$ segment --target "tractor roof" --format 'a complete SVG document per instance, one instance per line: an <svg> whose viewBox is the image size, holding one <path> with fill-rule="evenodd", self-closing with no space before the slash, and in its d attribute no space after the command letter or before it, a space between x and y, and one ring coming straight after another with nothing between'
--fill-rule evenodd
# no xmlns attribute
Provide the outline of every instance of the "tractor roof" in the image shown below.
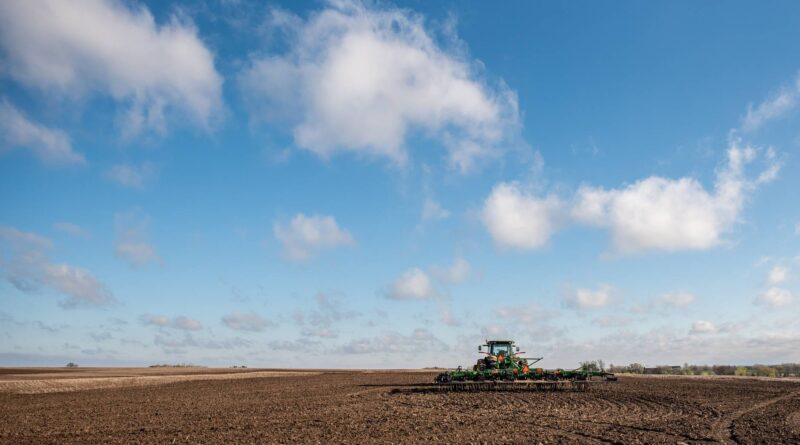
<svg viewBox="0 0 800 445"><path fill-rule="evenodd" d="M515 342L512 340L487 340L487 346L488 344L492 344L505 343L512 344Z"/></svg>

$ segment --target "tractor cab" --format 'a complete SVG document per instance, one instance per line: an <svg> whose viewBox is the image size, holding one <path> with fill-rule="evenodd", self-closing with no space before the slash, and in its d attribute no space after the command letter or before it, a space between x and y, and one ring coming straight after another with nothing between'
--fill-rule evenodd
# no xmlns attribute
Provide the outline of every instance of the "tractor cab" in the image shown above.
<svg viewBox="0 0 800 445"><path fill-rule="evenodd" d="M509 357L519 351L519 347L515 347L513 340L487 340L486 344L479 346L479 352L485 352L491 356L499 357L497 356ZM484 345L488 349L485 351L483 349Z"/></svg>
<svg viewBox="0 0 800 445"><path fill-rule="evenodd" d="M486 356L479 359L472 370L498 369L503 369L515 367L521 368L527 365L527 360L519 357L519 347L514 346L514 341L510 340L487 340L485 344L479 346L478 351Z"/></svg>

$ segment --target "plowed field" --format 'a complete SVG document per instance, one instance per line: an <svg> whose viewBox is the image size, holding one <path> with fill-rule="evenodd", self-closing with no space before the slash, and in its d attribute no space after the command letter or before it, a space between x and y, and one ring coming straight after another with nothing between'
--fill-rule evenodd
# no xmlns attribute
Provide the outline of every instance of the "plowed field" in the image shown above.
<svg viewBox="0 0 800 445"><path fill-rule="evenodd" d="M115 378L98 387L67 385L62 392L22 393L9 384L0 396L0 443L16 444L39 443L65 444L108 443L442 443L760 443L800 444L800 382L725 378L620 377L619 383L597 384L585 392L514 392L446 393L432 392L427 385L436 374L424 372L275 372L250 370L229 375L212 371L213 378L205 379L195 371L187 381L171 379L143 384L128 376L87 378ZM38 381L51 390L53 386L26 374L24 388L35 387ZM2 381L15 382L14 372L5 372ZM70 372L70 380L81 376Z"/></svg>

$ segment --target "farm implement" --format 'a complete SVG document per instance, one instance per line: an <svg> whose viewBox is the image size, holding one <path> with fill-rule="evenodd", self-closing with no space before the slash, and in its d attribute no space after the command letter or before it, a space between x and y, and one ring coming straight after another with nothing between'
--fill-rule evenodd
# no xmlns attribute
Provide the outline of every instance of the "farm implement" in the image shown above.
<svg viewBox="0 0 800 445"><path fill-rule="evenodd" d="M436 377L435 381L441 389L448 391L528 391L570 389L579 391L586 390L590 383L599 382L616 381L616 375L604 371L580 368L572 370L557 369L551 370L533 367L543 357L522 357L518 347L510 340L491 340L477 349L486 356L479 359L472 369L465 369L461 367L441 373Z"/></svg>

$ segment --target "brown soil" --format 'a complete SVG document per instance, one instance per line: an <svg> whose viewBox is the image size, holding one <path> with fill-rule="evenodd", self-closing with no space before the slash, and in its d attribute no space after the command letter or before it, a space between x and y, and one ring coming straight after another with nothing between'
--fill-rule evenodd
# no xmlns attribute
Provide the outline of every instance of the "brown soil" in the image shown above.
<svg viewBox="0 0 800 445"><path fill-rule="evenodd" d="M265 378L266 370L253 370L246 379L242 373L226 375L214 372L211 380L195 374L196 379L143 386L125 386L128 380L120 380L118 387L39 394L0 393L0 443L304 443L669 443L800 443L800 382L744 379L674 379L621 377L618 383L598 384L585 392L513 392L447 393L431 392L427 386L436 373L404 372L324 372L296 374L279 371Z"/></svg>

